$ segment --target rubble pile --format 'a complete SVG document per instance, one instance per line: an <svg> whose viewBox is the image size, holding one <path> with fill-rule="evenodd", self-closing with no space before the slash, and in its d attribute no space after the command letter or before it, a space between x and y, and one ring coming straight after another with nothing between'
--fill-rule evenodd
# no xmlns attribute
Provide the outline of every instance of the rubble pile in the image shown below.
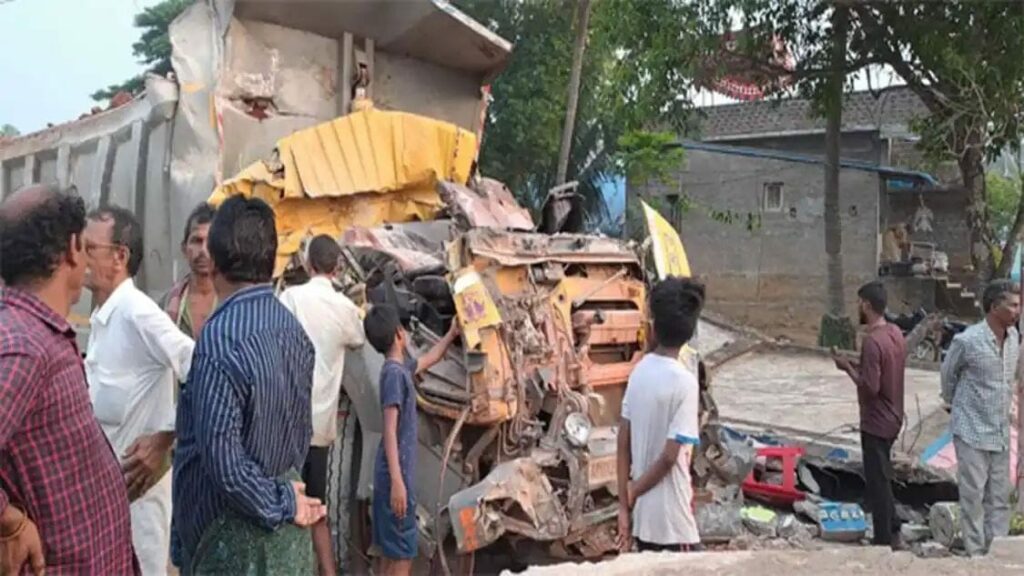
<svg viewBox="0 0 1024 576"><path fill-rule="evenodd" d="M823 474L801 458L803 450L797 447L769 446L712 421L707 427L713 431L701 439L709 441L695 458L694 468L697 485L696 517L703 542L711 550L816 550L835 545L869 545L873 536L872 519L860 502L835 500L824 496L815 474ZM931 503L897 504L897 513L902 523L900 537L911 551L921 558L947 557L961 546L957 503L940 501ZM860 493L860 489L849 489L846 493Z"/></svg>

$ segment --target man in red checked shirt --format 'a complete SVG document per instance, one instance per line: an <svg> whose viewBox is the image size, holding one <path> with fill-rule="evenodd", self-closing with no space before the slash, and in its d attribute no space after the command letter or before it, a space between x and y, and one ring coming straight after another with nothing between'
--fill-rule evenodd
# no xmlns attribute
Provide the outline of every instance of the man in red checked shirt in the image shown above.
<svg viewBox="0 0 1024 576"><path fill-rule="evenodd" d="M0 206L0 277L5 285L0 294L0 574L139 575L139 569L132 546L127 491L116 459L93 414L75 333L66 318L79 297L86 267L81 237L86 222L82 198L44 186L34 186L15 193Z"/></svg>

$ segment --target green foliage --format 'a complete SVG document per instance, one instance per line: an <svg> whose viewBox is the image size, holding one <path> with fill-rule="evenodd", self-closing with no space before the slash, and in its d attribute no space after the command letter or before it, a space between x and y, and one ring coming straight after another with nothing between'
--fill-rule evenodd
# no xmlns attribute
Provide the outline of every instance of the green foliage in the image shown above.
<svg viewBox="0 0 1024 576"><path fill-rule="evenodd" d="M937 2L926 0L908 0L897 2L845 2L850 14L849 41L846 47L845 85L849 89L851 74L869 65L888 65L924 103L930 112L913 124L921 139L919 145L932 163L957 161L971 201L964 217L974 236L988 247L990 261L1001 251L1010 251L1018 230L1009 230L1004 220L989 220L1009 213L1015 216L1016 208L992 207L983 176L985 160L1007 149L1019 150L1024 127L1024 2ZM797 61L796 71L790 77L799 93L812 98L821 114L839 104L829 86L830 52L836 35L831 33L831 14L837 4L815 0L697 0L707 14L704 33L725 32L737 17L741 27L749 31L738 44L738 51L754 69L770 71L773 64L763 48L773 36L784 39ZM975 261L976 269L986 269L985 262ZM1004 194L993 200L1000 203L1008 197Z"/></svg>
<svg viewBox="0 0 1024 576"><path fill-rule="evenodd" d="M626 235L631 239L640 242L647 236L647 232L641 202L645 202L664 217L678 229L682 229L681 219L688 214L702 215L720 224L732 226L742 226L750 233L758 231L762 224L761 214L751 212L738 212L726 209L721 209L698 202L688 195L682 194L677 196L653 195L642 198L635 194L627 198L625 221Z"/></svg>
<svg viewBox="0 0 1024 576"><path fill-rule="evenodd" d="M1020 231L1011 225L1003 232L1003 223L993 219L1009 212L1004 205L994 209L984 175L984 162L1005 150L1019 151L1024 117L1024 14L1024 2L929 2L920 0L911 2L858 4L854 9L860 25L854 48L892 67L928 107L929 115L919 120L916 127L921 135L920 146L933 161L952 161L958 164L970 201L964 217L972 233L972 241L984 243L988 253L980 257L975 250L974 267L986 275L1005 276L1011 259L1004 259L999 266L991 266L1001 253L1012 254ZM1007 200L1004 193L996 202Z"/></svg>
<svg viewBox="0 0 1024 576"><path fill-rule="evenodd" d="M986 176L986 184L988 199L988 206L990 222L993 230L999 240L1005 242L1011 230L1021 198L1021 179L1013 180L989 172Z"/></svg>
<svg viewBox="0 0 1024 576"><path fill-rule="evenodd" d="M598 188L599 181L622 170L623 156L619 154L620 143L640 145L645 138L653 142L657 137L643 135L666 130L673 135L686 131L690 101L685 97L691 86L693 58L700 41L691 4L669 0L603 0L593 4L568 176L578 181L591 226L608 225L608 215ZM482 172L505 182L527 206L537 206L554 182L571 60L573 36L573 10L561 0L458 0L458 7L515 45L509 65L492 85L493 101L488 111L481 161Z"/></svg>
<svg viewBox="0 0 1024 576"><path fill-rule="evenodd" d="M172 49L168 31L170 24L195 0L164 0L160 3L145 9L135 16L134 25L142 30L139 40L133 44L133 55L139 59L139 63L147 66L146 72L165 77L172 69L170 57ZM121 83L111 85L92 94L91 99L98 101L105 101L122 91L135 95L145 89L145 74L139 74Z"/></svg>
<svg viewBox="0 0 1024 576"><path fill-rule="evenodd" d="M891 65L928 106L930 114L920 124L923 148L939 161L957 160L966 148L977 147L990 156L1019 146L1024 109L1024 38L1024 4L1012 2L932 2L920 0L895 3L875 3L856 7L860 31L852 47L873 59Z"/></svg>
<svg viewBox="0 0 1024 576"><path fill-rule="evenodd" d="M17 128L10 124L3 124L0 128L0 137L15 137L21 134Z"/></svg>
<svg viewBox="0 0 1024 576"><path fill-rule="evenodd" d="M617 142L617 149L615 160L619 170L629 181L636 182L658 181L663 183L668 182L675 171L680 167L684 157L684 150L676 144L677 136L670 132L655 132L634 130L620 136Z"/></svg>

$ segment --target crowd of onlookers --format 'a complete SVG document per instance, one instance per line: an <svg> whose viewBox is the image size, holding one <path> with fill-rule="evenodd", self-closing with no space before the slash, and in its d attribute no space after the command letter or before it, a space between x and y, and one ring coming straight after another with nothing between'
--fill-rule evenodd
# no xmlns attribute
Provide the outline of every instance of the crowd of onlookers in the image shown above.
<svg viewBox="0 0 1024 576"><path fill-rule="evenodd" d="M185 574L335 574L337 570L325 508L328 450L335 438L346 351L367 343L386 358L379 380L384 432L373 475L373 538L382 556L380 574L409 574L418 547L415 511L417 437L415 376L438 362L459 336L458 321L430 352L411 358L398 311L382 304L364 312L333 287L341 248L328 236L313 237L302 257L309 281L276 294L271 283L278 248L273 211L261 200L232 197L216 209L201 203L187 219L181 246L189 271L158 304L133 284L144 255L142 229L130 211L109 205L87 213L81 197L46 185L19 190L0 206L0 573L165 574L171 562ZM653 285L649 299L652 347L632 371L623 400L618 439L619 546L624 550L701 550L699 530L694 518L690 466L693 451L700 441L697 374L679 356L695 333L705 297L704 286L690 279L670 277ZM1018 358L1019 289L1009 282L996 281L983 292L984 319L954 339L941 369L942 395L950 407L957 460L964 546L969 555L981 554L1009 528L1011 412ZM859 361L835 353L835 365L851 377L859 400L866 503L874 518L874 543L902 549L893 493L892 446L902 427L906 346L901 331L885 320L886 294L881 284L871 283L859 289L859 313L865 331ZM84 360L68 318L84 287L91 291L93 308Z"/></svg>

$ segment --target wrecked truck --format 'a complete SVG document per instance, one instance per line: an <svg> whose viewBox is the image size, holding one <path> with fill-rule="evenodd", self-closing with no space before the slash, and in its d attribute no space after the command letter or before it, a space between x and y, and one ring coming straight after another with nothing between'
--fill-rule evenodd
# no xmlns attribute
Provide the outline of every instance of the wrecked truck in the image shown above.
<svg viewBox="0 0 1024 576"><path fill-rule="evenodd" d="M408 323L414 356L432 345L451 321L461 323L463 346L417 380L420 415L419 514L426 542L442 541L451 533L460 553L472 552L507 537L552 543L552 552L562 556L596 557L613 549L616 511L615 428L628 375L644 350L645 286L639 261L633 248L619 241L590 236L538 234L528 227L502 229L476 226L478 220L457 201L450 204L454 222L435 221L433 237L448 243L430 242L428 233L393 227L388 233L415 241L417 253L436 257L435 265L413 266L398 253L392 258L391 243L359 244L356 231L345 235L343 243L363 269L372 265L377 272L363 276L370 304L394 304ZM366 372L346 375L346 387L362 426L364 412L380 418L375 379L382 361L368 346L360 352ZM478 192L449 183L439 185L451 198L470 198ZM355 391L357 378L370 385L368 394ZM371 440L363 449L375 452L377 443ZM465 215L468 228L458 222Z"/></svg>
<svg viewBox="0 0 1024 576"><path fill-rule="evenodd" d="M646 349L648 276L640 249L633 243L605 237L557 231L572 218L572 196L559 191L539 224L502 183L475 175L475 135L453 125L411 114L378 110L367 100L353 113L280 140L273 158L254 164L220 187L210 200L215 204L234 194L264 198L276 210L279 241L277 273L283 283L301 280L300 254L305 240L323 232L338 238L345 262L339 282L358 303L396 306L410 334L410 353L417 355L429 348L455 321L461 325L461 344L416 381L420 447L415 491L422 557L447 572L450 558L465 572L474 552L501 541L538 543L556 557L595 558L616 549L616 428L628 376ZM383 429L377 381L384 358L368 346L349 353L343 384L351 408L334 463L332 515L349 551L361 556L366 549L374 459Z"/></svg>

